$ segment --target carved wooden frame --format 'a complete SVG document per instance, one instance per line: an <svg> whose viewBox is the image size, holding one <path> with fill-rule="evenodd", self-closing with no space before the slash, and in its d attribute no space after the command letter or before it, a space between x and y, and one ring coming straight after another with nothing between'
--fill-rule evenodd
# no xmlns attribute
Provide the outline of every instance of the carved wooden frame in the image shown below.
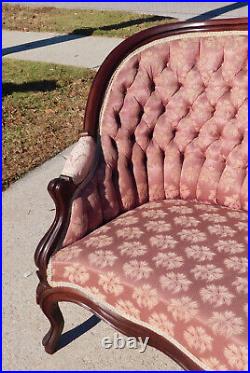
<svg viewBox="0 0 250 373"><path fill-rule="evenodd" d="M192 359L171 343L161 336L149 329L128 320L95 303L83 295L80 291L67 287L58 287L52 288L47 282L47 265L52 254L58 250L65 236L69 222L73 197L78 188L84 188L91 179L95 171L96 165L79 187L75 185L70 177L61 176L51 181L48 186L48 190L56 206L56 214L53 223L38 245L35 254L35 262L38 269L37 274L40 281L37 288L37 302L49 320L51 326L43 341L46 352L55 353L63 329L64 321L58 303L63 301L75 303L88 309L125 335L144 338L149 337L149 344L165 353L186 370L203 370ZM107 86L114 71L125 57L136 49L154 40L169 36L193 32L212 32L236 30L248 30L248 24L247 17L238 19L216 20L201 22L180 22L157 26L138 33L127 39L112 51L101 66L92 84L86 108L84 122L84 131L97 141L100 110ZM97 147L97 160L101 149Z"/></svg>

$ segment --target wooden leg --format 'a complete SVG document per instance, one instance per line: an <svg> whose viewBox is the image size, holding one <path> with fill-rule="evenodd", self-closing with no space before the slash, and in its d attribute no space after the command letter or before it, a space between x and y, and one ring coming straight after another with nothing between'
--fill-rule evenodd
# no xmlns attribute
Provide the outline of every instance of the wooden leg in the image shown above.
<svg viewBox="0 0 250 373"><path fill-rule="evenodd" d="M43 339L42 344L44 345L46 353L53 354L57 350L60 337L62 333L64 325L64 320L62 314L58 305L58 302L54 301L51 297L48 297L43 300L41 307L44 313L47 317L50 322L50 328L48 332Z"/></svg>

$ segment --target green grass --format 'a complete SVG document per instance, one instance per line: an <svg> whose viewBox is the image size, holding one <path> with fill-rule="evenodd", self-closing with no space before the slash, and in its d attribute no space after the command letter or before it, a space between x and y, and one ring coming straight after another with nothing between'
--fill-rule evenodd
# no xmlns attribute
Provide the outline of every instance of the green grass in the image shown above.
<svg viewBox="0 0 250 373"><path fill-rule="evenodd" d="M144 15L126 12L116 11L79 10L68 10L49 7L43 7L37 8L17 5L3 4L2 25L3 29L26 31L37 31L65 33L79 32L88 35L101 35L121 37L127 37L141 30L160 24L171 22L175 19L148 15Z"/></svg>
<svg viewBox="0 0 250 373"><path fill-rule="evenodd" d="M95 73L88 69L76 68L60 65L3 59L3 122L2 126L3 148L3 188L7 187L10 183L16 180L26 172L53 156L77 140L82 130L82 117L90 85Z"/></svg>

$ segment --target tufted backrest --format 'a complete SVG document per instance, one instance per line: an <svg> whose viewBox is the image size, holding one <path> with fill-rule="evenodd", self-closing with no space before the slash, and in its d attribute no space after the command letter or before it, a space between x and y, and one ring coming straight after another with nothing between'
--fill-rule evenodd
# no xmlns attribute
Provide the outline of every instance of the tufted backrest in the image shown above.
<svg viewBox="0 0 250 373"><path fill-rule="evenodd" d="M108 189L114 188L121 201L122 209L130 209L135 205L150 201L168 198L194 199L208 203L216 203L238 209L247 209L247 113L248 85L247 76L248 46L246 32L237 31L178 35L158 40L140 48L127 57L116 70L106 93L100 120L100 132L104 161L108 169L110 186L106 183ZM116 198L113 191L112 199Z"/></svg>
<svg viewBox="0 0 250 373"><path fill-rule="evenodd" d="M247 63L248 57L247 34L243 31L224 31L220 32L182 34L157 40L134 51L120 64L114 73L106 92L100 115L99 127L102 156L95 174L91 181L83 190L79 189L73 202L69 228L64 241L64 245L74 242L98 226L122 213L146 202L171 198L182 198L227 206L231 208L247 210L247 176L248 84Z"/></svg>

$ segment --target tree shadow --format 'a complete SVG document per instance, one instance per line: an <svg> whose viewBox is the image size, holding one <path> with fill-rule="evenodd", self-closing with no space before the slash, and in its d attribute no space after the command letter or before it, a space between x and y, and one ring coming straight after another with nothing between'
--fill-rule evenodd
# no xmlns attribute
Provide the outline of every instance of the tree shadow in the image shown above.
<svg viewBox="0 0 250 373"><path fill-rule="evenodd" d="M2 85L2 93L3 97L6 96L10 95L15 92L31 92L29 91L38 92L45 92L52 91L59 87L56 80L42 80L40 81L35 81L22 83L18 84L10 82L3 82Z"/></svg>
<svg viewBox="0 0 250 373"><path fill-rule="evenodd" d="M65 347L73 341L91 329L101 321L96 315L93 315L87 320L81 324L70 330L62 334L61 339L60 337L59 345L57 350L59 350Z"/></svg>

